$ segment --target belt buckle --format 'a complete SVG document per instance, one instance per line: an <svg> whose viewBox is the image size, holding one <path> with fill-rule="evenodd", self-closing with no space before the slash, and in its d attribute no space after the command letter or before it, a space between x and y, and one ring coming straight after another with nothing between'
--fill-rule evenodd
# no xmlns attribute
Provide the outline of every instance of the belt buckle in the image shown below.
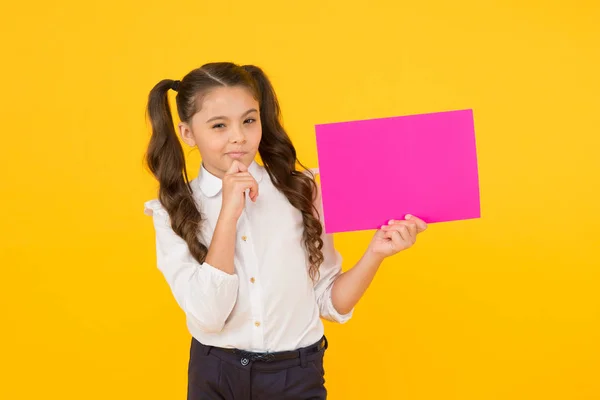
<svg viewBox="0 0 600 400"><path fill-rule="evenodd" d="M268 353L260 353L250 352L239 350L235 352L245 360L256 361L261 361L268 362L272 361L275 357L272 353L266 352Z"/></svg>

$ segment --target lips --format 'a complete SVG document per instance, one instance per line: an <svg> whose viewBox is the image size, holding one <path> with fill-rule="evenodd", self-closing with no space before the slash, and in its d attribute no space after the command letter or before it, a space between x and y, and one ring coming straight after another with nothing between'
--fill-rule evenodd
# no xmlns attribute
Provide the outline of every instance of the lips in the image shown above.
<svg viewBox="0 0 600 400"><path fill-rule="evenodd" d="M239 151L235 151L233 152L229 152L225 154L232 158L239 158L243 157L246 153L246 152Z"/></svg>

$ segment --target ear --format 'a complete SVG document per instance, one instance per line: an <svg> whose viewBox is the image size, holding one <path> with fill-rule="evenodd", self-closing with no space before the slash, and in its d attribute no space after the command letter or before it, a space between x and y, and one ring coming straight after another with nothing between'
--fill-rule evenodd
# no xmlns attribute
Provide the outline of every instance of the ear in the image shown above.
<svg viewBox="0 0 600 400"><path fill-rule="evenodd" d="M185 143L192 147L196 146L196 141L190 126L186 123L181 121L178 125L179 132L182 139Z"/></svg>

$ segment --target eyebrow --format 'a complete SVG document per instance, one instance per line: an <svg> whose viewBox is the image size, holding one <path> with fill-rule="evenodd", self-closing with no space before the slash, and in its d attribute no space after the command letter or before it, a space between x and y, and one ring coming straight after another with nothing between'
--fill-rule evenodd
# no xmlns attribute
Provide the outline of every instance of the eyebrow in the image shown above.
<svg viewBox="0 0 600 400"><path fill-rule="evenodd" d="M216 116L207 120L206 123L208 123L215 120L222 119L229 119L225 116ZM252 112L257 112L257 110L253 108L245 112L242 116L243 117L251 113Z"/></svg>

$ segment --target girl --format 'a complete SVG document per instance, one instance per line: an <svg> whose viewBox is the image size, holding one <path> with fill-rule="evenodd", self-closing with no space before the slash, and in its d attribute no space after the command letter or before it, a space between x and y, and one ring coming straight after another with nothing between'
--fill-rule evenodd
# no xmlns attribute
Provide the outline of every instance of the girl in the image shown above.
<svg viewBox="0 0 600 400"><path fill-rule="evenodd" d="M185 315L192 338L188 371L188 399L325 399L323 356L327 347L322 318L342 324L351 318L354 307L369 285L383 259L410 247L427 225L417 217L407 216L406 220L392 221L377 231L360 261L350 270L341 274L341 255L334 249L333 238L323 232L320 188L311 172L298 161L295 149L280 122L280 108L270 81L259 67L227 63L210 63L188 73L182 80L162 80L150 91L147 109L153 127L146 158L149 168L159 182L158 198L145 203L145 212L153 217L156 235L157 263ZM198 177L189 182L178 134L187 145L198 147L202 160ZM177 90L176 103L180 121L175 131L168 99L169 89ZM258 153L263 165L254 160Z"/></svg>

